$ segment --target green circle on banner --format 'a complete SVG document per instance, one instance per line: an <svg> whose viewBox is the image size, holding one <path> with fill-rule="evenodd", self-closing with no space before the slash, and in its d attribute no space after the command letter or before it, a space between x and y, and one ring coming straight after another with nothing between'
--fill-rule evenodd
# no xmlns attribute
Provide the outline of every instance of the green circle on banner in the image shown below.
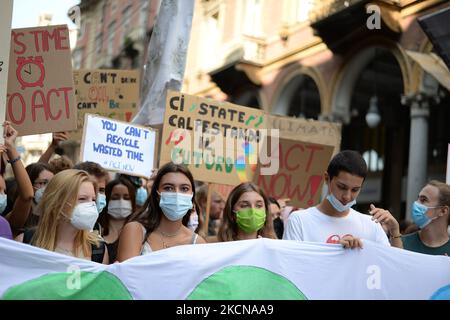
<svg viewBox="0 0 450 320"><path fill-rule="evenodd" d="M4 293L2 299L9 300L77 300L132 300L133 298L121 281L114 275L108 272L102 272L96 273L80 271L81 272L63 273L54 273L41 276L10 288Z"/></svg>
<svg viewBox="0 0 450 320"><path fill-rule="evenodd" d="M265 269L251 266L231 266L223 269L213 274L199 284L190 294L187 299L190 300L307 300L307 298L293 283L284 277Z"/></svg>

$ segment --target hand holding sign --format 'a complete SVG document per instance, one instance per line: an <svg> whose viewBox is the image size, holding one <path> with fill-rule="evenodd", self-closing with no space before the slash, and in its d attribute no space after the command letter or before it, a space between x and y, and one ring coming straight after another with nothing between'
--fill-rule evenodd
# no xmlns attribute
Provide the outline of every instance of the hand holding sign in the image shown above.
<svg viewBox="0 0 450 320"><path fill-rule="evenodd" d="M54 133L53 134L52 144L54 147L58 147L60 144L60 142L68 140L68 132L56 132Z"/></svg>
<svg viewBox="0 0 450 320"><path fill-rule="evenodd" d="M5 121L3 124L4 130L3 134L4 142L5 147L8 149L12 147L14 147L16 138L17 138L18 133L17 130L12 127L9 121Z"/></svg>

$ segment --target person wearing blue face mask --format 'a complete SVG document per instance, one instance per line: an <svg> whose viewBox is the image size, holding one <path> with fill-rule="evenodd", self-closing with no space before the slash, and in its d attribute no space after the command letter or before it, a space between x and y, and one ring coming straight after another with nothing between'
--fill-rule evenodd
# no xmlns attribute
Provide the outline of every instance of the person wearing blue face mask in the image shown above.
<svg viewBox="0 0 450 320"><path fill-rule="evenodd" d="M386 245L401 247L402 243L400 237L399 224L389 211L371 205L370 215L363 214L351 208L355 204L367 174L367 166L361 155L357 151L345 150L333 157L324 175L324 179L328 186L328 194L319 205L307 209L294 212L290 215L284 230L283 239L328 243L338 243L347 248L362 248L362 238ZM382 226L387 229L390 234L390 242Z"/></svg>
<svg viewBox="0 0 450 320"><path fill-rule="evenodd" d="M428 183L420 192L417 200L412 205L411 217L420 230L414 233L402 236L403 245L404 249L416 252L433 255L450 255L450 240L447 229L448 225L450 202L450 185L434 180Z"/></svg>
<svg viewBox="0 0 450 320"><path fill-rule="evenodd" d="M122 231L119 241L117 260L121 262L133 257L150 253L159 250L180 245L205 243L205 240L187 227L190 217L191 212L195 205L195 187L192 175L186 167L172 163L166 163L158 172L151 190L147 207L143 208L134 215L133 221L126 224Z"/></svg>
<svg viewBox="0 0 450 320"><path fill-rule="evenodd" d="M136 196L135 200L136 202L136 206L139 208L143 207L148 197L147 190L142 186L136 190Z"/></svg>

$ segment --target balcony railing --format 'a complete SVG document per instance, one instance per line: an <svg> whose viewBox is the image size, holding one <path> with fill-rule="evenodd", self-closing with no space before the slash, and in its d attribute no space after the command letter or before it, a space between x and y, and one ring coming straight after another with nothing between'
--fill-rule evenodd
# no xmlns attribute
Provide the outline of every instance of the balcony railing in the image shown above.
<svg viewBox="0 0 450 320"><path fill-rule="evenodd" d="M330 16L340 12L354 5L364 2L369 2L366 0L316 0L314 6L309 13L309 19L311 23L314 23L324 19Z"/></svg>

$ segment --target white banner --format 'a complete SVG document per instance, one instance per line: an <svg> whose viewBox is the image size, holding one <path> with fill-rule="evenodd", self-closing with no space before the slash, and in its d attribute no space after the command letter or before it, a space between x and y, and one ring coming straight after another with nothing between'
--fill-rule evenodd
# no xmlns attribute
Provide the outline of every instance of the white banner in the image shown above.
<svg viewBox="0 0 450 320"><path fill-rule="evenodd" d="M0 238L0 299L189 299L253 299L266 300L289 299L450 299L450 258L445 256L430 256L364 241L364 249L344 250L340 245L264 239L197 245L183 245L155 252L151 254L133 258L123 263L104 265L51 252L24 244Z"/></svg>
<svg viewBox="0 0 450 320"><path fill-rule="evenodd" d="M81 161L91 161L99 163L105 169L136 176L150 177L155 164L155 153L156 131L143 127L90 114L86 114L81 149Z"/></svg>

